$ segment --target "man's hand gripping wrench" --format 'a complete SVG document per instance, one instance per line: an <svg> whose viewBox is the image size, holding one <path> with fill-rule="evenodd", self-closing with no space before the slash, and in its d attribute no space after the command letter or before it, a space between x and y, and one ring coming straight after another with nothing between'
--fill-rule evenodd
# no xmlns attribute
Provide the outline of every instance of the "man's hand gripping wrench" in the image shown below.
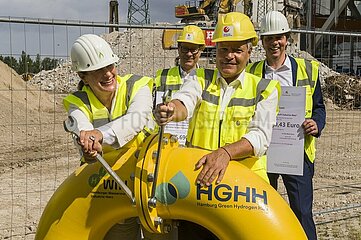
<svg viewBox="0 0 361 240"><path fill-rule="evenodd" d="M135 199L133 196L133 194L126 184L122 181L115 171L111 168L104 158L98 153L97 152L96 158L106 170L122 188L127 196L129 197L133 205L135 205ZM68 119L64 121L64 127L65 131L75 135L78 139L80 135L77 125L76 119L71 116L68 116Z"/></svg>

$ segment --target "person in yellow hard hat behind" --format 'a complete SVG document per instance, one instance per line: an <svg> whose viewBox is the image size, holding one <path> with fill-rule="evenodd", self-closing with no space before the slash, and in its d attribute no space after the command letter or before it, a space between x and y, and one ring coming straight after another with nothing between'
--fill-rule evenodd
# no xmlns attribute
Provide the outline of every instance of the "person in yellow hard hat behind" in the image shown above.
<svg viewBox="0 0 361 240"><path fill-rule="evenodd" d="M183 28L182 31L177 40L178 44L178 57L179 65L171 68L157 70L155 82L157 93L157 103L161 103L161 98L166 90L170 90L174 93L179 90L182 84L189 79L192 79L194 74L196 74L195 70L198 66L198 62L205 45L205 39L202 28L192 25L188 25ZM185 146L185 139L188 127L188 121L186 120L178 124L170 125L165 128L165 133L170 133L178 137L180 145Z"/></svg>
<svg viewBox="0 0 361 240"><path fill-rule="evenodd" d="M172 101L167 104L159 104L154 112L158 124L164 125L171 121L181 121L188 117L192 117L187 136L188 146L210 150L211 152L200 159L195 165L195 169L200 171L195 181L202 187L210 186L213 182L217 184L221 182L230 161L235 161L248 167L268 183L266 168L266 152L270 142L273 126L276 122L276 117L280 92L280 86L277 81L264 79L245 72L245 68L249 60L252 48L259 41L251 20L245 15L238 12L232 12L219 17L212 40L216 43L216 68L212 74L201 77L197 76L197 81L187 81L173 97ZM187 222L180 225L179 239L206 239L217 239L198 225Z"/></svg>
<svg viewBox="0 0 361 240"><path fill-rule="evenodd" d="M295 58L286 54L287 43L291 30L286 18L281 12L275 11L269 11L261 21L260 32L263 47L266 53L266 59L252 64L248 65L246 71L261 77L268 77L276 80L280 82L281 86L301 86L306 88L306 112L305 119L302 125L305 137L304 148L303 175L280 174L288 194L290 206L302 225L309 240L313 240L317 239L316 228L313 218L312 208L313 198L313 188L312 179L314 174L315 146L316 138L320 137L322 131L325 126L326 120L326 112L322 94L319 76L319 62L315 61L310 61L299 58ZM269 173L268 175L272 186L277 190L279 174Z"/></svg>
<svg viewBox="0 0 361 240"><path fill-rule="evenodd" d="M186 76L192 72L197 66L201 53L205 46L205 41L203 31L202 29L198 27L193 25L189 25L184 27L182 31L177 40L178 45L179 65L168 69L162 69L157 71L155 80L156 86L158 91L165 91L168 89L175 91L179 90L181 85L182 85Z"/></svg>

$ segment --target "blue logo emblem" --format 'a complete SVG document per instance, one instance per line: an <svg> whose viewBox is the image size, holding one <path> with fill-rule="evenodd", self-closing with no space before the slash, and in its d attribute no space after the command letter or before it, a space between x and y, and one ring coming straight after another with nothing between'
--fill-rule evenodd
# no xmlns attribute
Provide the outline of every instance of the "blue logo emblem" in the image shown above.
<svg viewBox="0 0 361 240"><path fill-rule="evenodd" d="M188 180L185 176L180 170L174 177L172 177L168 183L162 183L157 186L156 191L156 197L158 201L164 204L169 204L167 205L174 204L177 200L178 199L183 199L187 197L190 191L190 184Z"/></svg>

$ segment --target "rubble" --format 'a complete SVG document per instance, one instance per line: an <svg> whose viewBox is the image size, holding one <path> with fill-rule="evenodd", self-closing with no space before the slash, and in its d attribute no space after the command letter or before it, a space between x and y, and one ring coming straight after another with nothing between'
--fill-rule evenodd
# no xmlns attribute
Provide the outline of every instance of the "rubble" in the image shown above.
<svg viewBox="0 0 361 240"><path fill-rule="evenodd" d="M340 75L331 76L325 79L325 84L323 89L324 97L331 100L334 104L341 108L348 109L361 109L361 96L360 98L361 90L361 77L350 76L345 74L338 74Z"/></svg>
<svg viewBox="0 0 361 240"><path fill-rule="evenodd" d="M120 58L118 69L119 75L124 75L130 73L154 77L155 73L158 69L168 68L174 66L174 60L177 55L177 50L162 50L162 29L131 29L113 33L101 35L111 46L113 50ZM320 66L321 84L327 103L331 102L341 108L351 109L360 107L360 102L358 94L360 88L359 78L343 75L334 71L321 62ZM71 70L71 63L69 58L55 69L48 71L42 71L34 76L32 80L27 83L37 86L41 89L47 91L54 91L58 93L67 93L75 91L78 83L80 80L76 73ZM287 49L288 54L295 57L299 57L311 60L317 60L307 52L301 51L290 44ZM261 45L257 45L252 51L251 58L252 62L264 59L265 53ZM209 64L209 61L201 61L201 67L213 68L215 64Z"/></svg>

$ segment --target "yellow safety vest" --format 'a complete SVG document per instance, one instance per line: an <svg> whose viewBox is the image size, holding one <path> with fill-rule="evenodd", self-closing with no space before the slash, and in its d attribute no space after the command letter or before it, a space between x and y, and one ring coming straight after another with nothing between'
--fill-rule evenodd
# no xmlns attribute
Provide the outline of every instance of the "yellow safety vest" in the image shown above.
<svg viewBox="0 0 361 240"><path fill-rule="evenodd" d="M306 88L306 99L305 114L305 118L312 118L313 99L312 97L315 89L318 78L319 72L319 62L315 61L309 61L304 59L298 58L294 58L298 66L296 76L296 86L301 86ZM304 146L306 154L311 162L314 162L316 149L315 144L315 137L306 134L305 138L305 142ZM263 75L264 64L264 60L250 64L246 67L246 71L258 76L262 77Z"/></svg>
<svg viewBox="0 0 361 240"><path fill-rule="evenodd" d="M64 98L63 103L66 110L69 111L70 105L74 105L80 109L84 113L95 128L102 126L126 114L129 104L132 100L140 88L147 85L151 90L153 82L151 78L130 74L123 77L117 76L118 88L113 112L109 113L108 109L102 104L94 94L90 87L85 85L82 90L71 94ZM133 140L121 148L128 148L135 144L139 145L143 141L147 134L143 129ZM110 147L104 147L103 150L105 153L115 150Z"/></svg>
<svg viewBox="0 0 361 240"><path fill-rule="evenodd" d="M159 70L157 71L155 81L156 90L159 91L166 92L169 88L172 92L172 95L180 89L184 81L183 80L180 74L180 68L181 67L177 66L172 68ZM199 79L204 79L206 75L207 77L208 75L208 79L211 79L213 74L213 70L209 69L197 68L196 70L196 74L201 78ZM158 132L159 129L158 126L157 124L153 132Z"/></svg>
<svg viewBox="0 0 361 240"><path fill-rule="evenodd" d="M179 66L168 69L166 69L158 70L156 74L155 83L156 87L158 91L163 91L163 92L169 89L174 93L175 92L179 90L183 83L183 79L181 77L180 73L180 69ZM212 78L213 72L213 70L209 69L197 68L196 71L197 76L204 80L205 76L208 76L208 79Z"/></svg>
<svg viewBox="0 0 361 240"><path fill-rule="evenodd" d="M195 111L190 124L187 137L188 145L194 147L210 150L215 150L223 146L239 141L248 131L248 126L256 110L257 103L268 98L271 93L276 89L280 92L279 82L272 80L263 79L245 72L245 77L244 86L240 86L236 89L229 102L226 108L222 119L220 119L220 101L221 85L216 83L217 79L218 70L214 70L211 78L201 78L201 74L197 74L199 80L203 91L201 103ZM266 173L266 157L263 156L259 158L254 156L239 161L268 181Z"/></svg>
<svg viewBox="0 0 361 240"><path fill-rule="evenodd" d="M180 74L180 68L178 66L168 69L164 69L158 70L156 74L155 83L157 90L158 91L162 91L164 92L169 89L173 92L178 91L183 83L183 81Z"/></svg>

